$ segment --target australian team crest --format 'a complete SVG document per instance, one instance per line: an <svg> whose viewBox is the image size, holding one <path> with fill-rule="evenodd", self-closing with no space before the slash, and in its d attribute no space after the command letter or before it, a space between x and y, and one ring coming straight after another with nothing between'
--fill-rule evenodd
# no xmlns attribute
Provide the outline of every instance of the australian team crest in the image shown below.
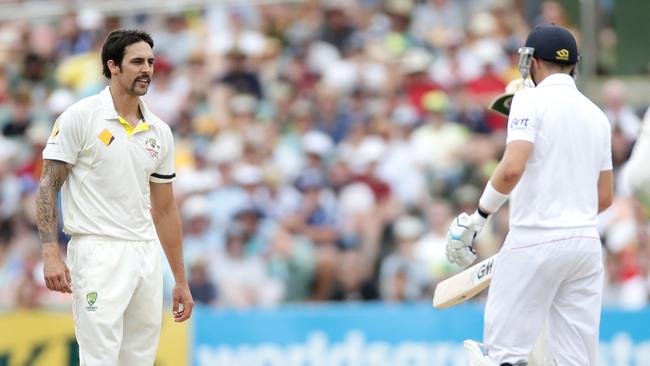
<svg viewBox="0 0 650 366"><path fill-rule="evenodd" d="M160 151L161 147L160 146L155 138L147 138L145 142L145 149L149 154L151 158L158 158Z"/></svg>
<svg viewBox="0 0 650 366"><path fill-rule="evenodd" d="M95 304L97 300L97 292L93 291L95 292L90 292L86 294L86 299L88 306L86 306L86 310L89 311L95 311L97 310L97 306Z"/></svg>

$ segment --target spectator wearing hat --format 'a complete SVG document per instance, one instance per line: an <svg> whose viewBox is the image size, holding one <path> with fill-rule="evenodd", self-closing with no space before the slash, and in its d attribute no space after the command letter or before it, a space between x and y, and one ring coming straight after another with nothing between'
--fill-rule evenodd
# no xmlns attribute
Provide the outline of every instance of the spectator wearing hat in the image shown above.
<svg viewBox="0 0 650 366"><path fill-rule="evenodd" d="M399 70L401 73L403 81L403 88L411 103L417 110L421 116L425 114L426 110L424 103L424 96L431 91L440 90L440 86L431 79L428 72L433 59L430 53L426 49L420 48L411 48L403 55L399 61Z"/></svg>
<svg viewBox="0 0 650 366"><path fill-rule="evenodd" d="M340 256L340 260L337 267L336 280L333 290L330 296L330 300L334 301L349 302L356 302L377 300L379 296L376 285L372 280L372 266L369 266L361 251L357 249L351 249L343 252Z"/></svg>
<svg viewBox="0 0 650 366"><path fill-rule="evenodd" d="M329 188L323 173L314 169L307 169L295 180L295 187L302 193L301 201L296 209L282 221L282 225L293 235L306 238L316 246L314 289L312 295L313 299L326 300L329 296L332 290L338 254L336 246L340 236L338 228L337 205L336 198Z"/></svg>
<svg viewBox="0 0 650 366"><path fill-rule="evenodd" d="M491 101L504 91L507 85L502 76L502 67L505 56L499 44L491 40L484 40L477 43L474 48L477 56L481 65L481 73L475 78L467 82L465 86L465 94L471 110L475 111L481 120L480 123L485 125L489 131L501 131L505 129L507 120L504 116L488 109L487 107Z"/></svg>
<svg viewBox="0 0 650 366"><path fill-rule="evenodd" d="M348 18L344 10L344 8L335 3L327 4L324 14L324 23L322 28L320 31L319 39L336 47L342 53L346 45L349 41L349 38L354 34L355 28Z"/></svg>
<svg viewBox="0 0 650 366"><path fill-rule="evenodd" d="M312 130L304 134L301 140L301 146L305 156L305 168L325 172L326 168L326 164L329 158L334 146L332 139L326 134L320 131Z"/></svg>
<svg viewBox="0 0 650 366"><path fill-rule="evenodd" d="M440 91L435 91L425 95L425 105L428 110L423 124L412 133L410 143L416 159L424 168L433 193L444 193L448 186L458 179L460 172L458 168L460 153L467 143L469 134L465 127L457 123L447 120L451 102L446 94Z"/></svg>
<svg viewBox="0 0 650 366"><path fill-rule="evenodd" d="M196 194L188 197L181 203L180 210L184 228L183 233L184 255L186 264L204 257L209 253L211 253L223 247L223 243L219 241L219 237L211 228L211 221L209 201L204 195Z"/></svg>
<svg viewBox="0 0 650 366"><path fill-rule="evenodd" d="M637 138L641 129L641 120L633 108L628 101L627 90L627 86L621 79L609 79L602 86L603 110L607 116L610 123L615 134L621 134L624 139L630 143L634 142Z"/></svg>
<svg viewBox="0 0 650 366"><path fill-rule="evenodd" d="M327 244L337 243L338 235L336 228L337 223L336 214L336 200L332 192L328 189L328 185L323 173L315 169L307 169L295 180L295 187L302 193L302 201L296 211L285 220L285 226L292 231L301 233L309 238L316 243Z"/></svg>
<svg viewBox="0 0 650 366"><path fill-rule="evenodd" d="M248 68L248 64L247 55L238 49L235 48L227 53L227 70L219 78L214 81L215 84L219 84L227 87L231 90L233 94L248 94L260 100L263 96L262 86L259 79L258 72Z"/></svg>
<svg viewBox="0 0 650 366"><path fill-rule="evenodd" d="M258 17L257 10L254 6L248 6L244 5L232 7L224 7L215 3L215 6L208 6L206 17L208 29L208 50L209 54L219 56L226 55L236 50L251 58L255 58L261 56L265 50L265 35L255 29L254 18Z"/></svg>
<svg viewBox="0 0 650 366"><path fill-rule="evenodd" d="M282 227L273 217L267 216L263 210L252 202L248 202L239 208L231 220L232 225L237 225L245 241L245 254L252 257L257 256L264 259L267 269L268 276L275 282L281 284L283 291L282 300L291 302L308 299L315 266L315 249L312 242L305 236L292 234Z"/></svg>
<svg viewBox="0 0 650 366"><path fill-rule="evenodd" d="M198 259L194 262L190 263L189 268L189 286L195 302L200 304L214 306L218 304L218 290L214 283L210 281L208 267L209 265L205 259Z"/></svg>
<svg viewBox="0 0 650 366"><path fill-rule="evenodd" d="M7 137L16 138L23 138L27 130L30 126L33 118L32 113L32 103L31 94L28 89L23 88L13 95L10 104L10 114L2 129L2 134Z"/></svg>
<svg viewBox="0 0 650 366"><path fill-rule="evenodd" d="M58 56L67 56L81 54L90 51L97 40L96 34L91 30L101 28L103 21L102 14L93 9L90 9L79 12L73 11L61 17L58 28L58 41L56 47L56 52Z"/></svg>
<svg viewBox="0 0 650 366"><path fill-rule="evenodd" d="M319 85L316 90L314 114L314 127L319 130L325 133L336 143L342 141L348 133L350 127L354 122L351 117L347 112L344 105L342 95L334 90L324 85Z"/></svg>
<svg viewBox="0 0 650 366"><path fill-rule="evenodd" d="M164 56L157 56L155 62L155 74L148 92L144 99L151 108L164 120L168 122L173 129L178 122L182 111L188 102L190 88L189 81L183 76L175 76L175 68L170 59Z"/></svg>
<svg viewBox="0 0 650 366"><path fill-rule="evenodd" d="M310 299L314 287L315 271L324 269L321 263L320 268L316 268L318 253L323 251L318 249L308 237L300 234L293 234L280 225L275 225L275 221L267 220L273 222L273 226L267 224L267 229L260 228L259 232L267 234L268 245L263 255L267 260L270 275L283 283L285 291L284 302L298 302Z"/></svg>
<svg viewBox="0 0 650 366"><path fill-rule="evenodd" d="M18 210L20 205L21 189L21 182L17 175L13 174L14 161L17 151L16 144L0 135L0 222L8 219L14 215Z"/></svg>
<svg viewBox="0 0 650 366"><path fill-rule="evenodd" d="M171 63L172 67L176 67L187 63L193 53L197 51L201 45L201 40L196 31L188 27L188 20L186 16L181 13L168 14L164 19L165 26L152 35L156 41L156 47L159 51L161 55L165 55ZM159 62L156 59L156 64ZM160 71L156 70L157 74Z"/></svg>
<svg viewBox="0 0 650 366"><path fill-rule="evenodd" d="M460 5L456 2L452 0L427 0L422 3L417 5L414 9L410 27L410 32L421 41L436 44L436 41L443 38L452 32L463 31L465 26L465 15Z"/></svg>
<svg viewBox="0 0 650 366"><path fill-rule="evenodd" d="M426 193L426 185L421 169L409 143L411 135L420 121L419 115L414 107L407 103L402 103L397 105L391 114L391 123L389 127L389 134L384 157L377 168L377 175L388 184L396 199L406 205L417 205Z"/></svg>
<svg viewBox="0 0 650 366"><path fill-rule="evenodd" d="M43 162L41 153L46 144L50 134L50 126L42 122L35 122L29 126L25 134L25 139L28 144L30 149L29 156L23 164L16 169L16 174L24 180L24 184L28 187L32 187L35 192L37 182L40 178L42 169Z"/></svg>
<svg viewBox="0 0 650 366"><path fill-rule="evenodd" d="M446 258L444 246L447 234L448 224L452 219L453 208L448 202L440 200L432 203L426 208L426 214L428 230L424 231L421 236L414 245L414 256L422 263L426 270L426 274L430 282L434 284L451 275L456 269Z"/></svg>
<svg viewBox="0 0 650 366"><path fill-rule="evenodd" d="M390 206L392 199L392 193L389 185L378 174L378 168L385 156L387 149L386 143L381 137L374 135L370 135L363 138L356 150L356 154L350 157L352 160L351 164L354 174L353 181L364 183L372 190L380 212L382 207Z"/></svg>
<svg viewBox="0 0 650 366"><path fill-rule="evenodd" d="M13 234L13 225L4 215L0 217L0 306L5 307L12 306L15 300L18 285L22 272L22 259L12 242ZM2 187L0 183L0 188ZM2 210L1 205L0 210Z"/></svg>
<svg viewBox="0 0 650 366"><path fill-rule="evenodd" d="M395 240L395 245L394 249L381 263L379 275L381 298L386 301L395 302L415 301L421 299L429 288L430 283L427 274L426 268L415 255L415 244L421 236L423 232L423 226L421 220L414 216L402 216L396 220L393 229Z"/></svg>
<svg viewBox="0 0 650 366"><path fill-rule="evenodd" d="M246 249L248 254L254 254L267 255L271 248L273 238L277 229L277 225L273 219L266 217L264 211L253 202L249 201L240 206L232 218L240 225L246 239Z"/></svg>
<svg viewBox="0 0 650 366"><path fill-rule="evenodd" d="M220 164L220 170L223 181L223 185L212 191L207 196L211 210L210 214L213 227L219 233L224 233L229 221L245 206L253 204L263 208L267 198L266 187L264 186L263 173L261 168L255 165L242 163L234 165L228 164Z"/></svg>
<svg viewBox="0 0 650 366"><path fill-rule="evenodd" d="M210 275L212 282L216 284L220 292L220 304L228 307L245 308L258 305L268 306L278 304L283 297L284 289L281 282L270 277L264 259L258 254L248 254L247 244L249 239L244 227L238 220L232 220L228 226L227 230L224 250L216 252L211 258Z"/></svg>

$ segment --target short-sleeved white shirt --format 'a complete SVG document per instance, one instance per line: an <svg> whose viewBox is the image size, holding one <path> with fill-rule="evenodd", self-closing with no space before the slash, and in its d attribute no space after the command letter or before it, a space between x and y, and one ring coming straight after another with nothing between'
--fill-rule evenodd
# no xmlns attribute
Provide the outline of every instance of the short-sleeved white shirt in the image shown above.
<svg viewBox="0 0 650 366"><path fill-rule="evenodd" d="M100 93L83 99L68 108L57 120L43 153L44 159L65 161L73 166L61 190L64 231L72 235L94 235L132 241L156 240L157 236L150 211L151 206L149 182L168 183L174 180L174 142L170 128L147 109L141 100L140 109L144 119L130 134L123 124L115 109L109 86Z"/></svg>
<svg viewBox="0 0 650 366"><path fill-rule="evenodd" d="M595 227L598 208L598 181L600 172L612 169L610 125L604 113L593 103L578 91L573 78L566 74L552 74L543 80L537 87L517 92L514 96L508 122L507 143L520 140L532 142L534 146L523 175L510 196L510 228L555 229Z"/></svg>

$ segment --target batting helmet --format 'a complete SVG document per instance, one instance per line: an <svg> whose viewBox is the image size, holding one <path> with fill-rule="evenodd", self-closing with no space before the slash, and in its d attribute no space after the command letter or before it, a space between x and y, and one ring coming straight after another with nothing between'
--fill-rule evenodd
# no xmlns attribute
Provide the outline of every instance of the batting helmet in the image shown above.
<svg viewBox="0 0 650 366"><path fill-rule="evenodd" d="M552 24L536 26L528 36L525 45L526 46L534 49L533 57L539 58L551 62L561 64L576 64L579 60L579 55L576 41L572 34L565 28Z"/></svg>

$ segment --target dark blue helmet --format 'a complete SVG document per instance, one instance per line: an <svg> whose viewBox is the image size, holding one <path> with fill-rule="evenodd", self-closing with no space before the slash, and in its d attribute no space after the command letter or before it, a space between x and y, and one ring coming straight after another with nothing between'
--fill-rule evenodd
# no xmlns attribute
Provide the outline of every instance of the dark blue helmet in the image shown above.
<svg viewBox="0 0 650 366"><path fill-rule="evenodd" d="M534 52L533 57L539 58L551 62L559 64L576 64L579 60L578 47L575 39L571 33L565 28L552 24L548 24L535 27L528 36L524 46L534 48Z"/></svg>

